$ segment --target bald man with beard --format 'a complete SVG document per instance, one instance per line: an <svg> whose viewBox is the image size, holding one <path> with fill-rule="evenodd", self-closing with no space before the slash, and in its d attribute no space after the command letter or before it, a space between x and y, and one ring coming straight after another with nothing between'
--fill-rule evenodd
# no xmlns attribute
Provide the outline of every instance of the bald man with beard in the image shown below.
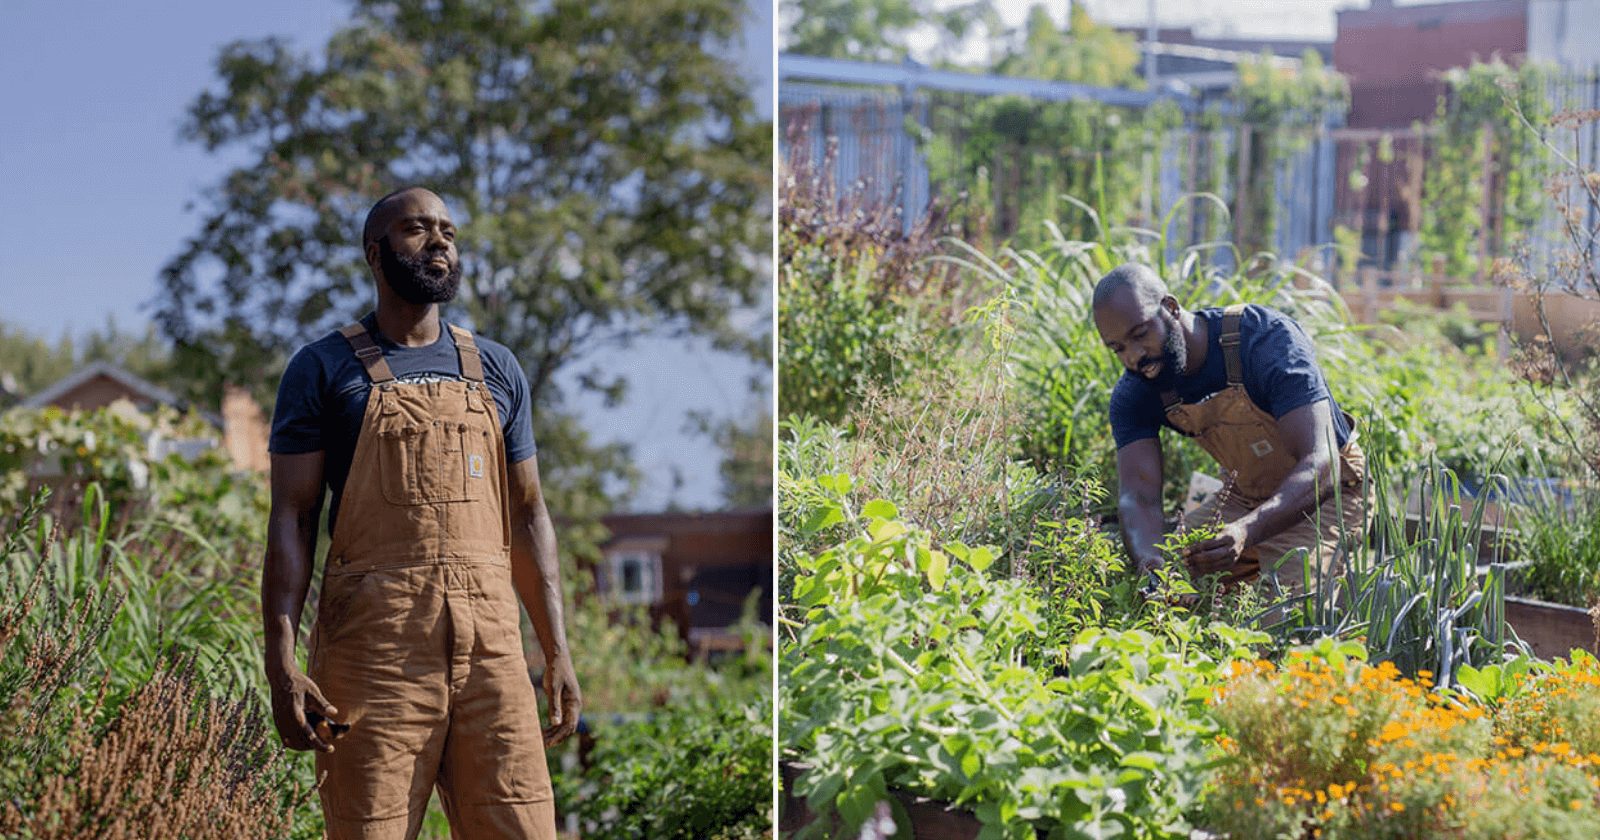
<svg viewBox="0 0 1600 840"><path fill-rule="evenodd" d="M316 751L328 837L407 840L416 837L436 785L456 838L555 838L554 802L544 751L575 731L582 703L564 630L555 534L542 496L526 379L509 349L440 318L438 305L452 300L461 281L455 226L441 198L414 186L387 195L370 208L362 243L377 289L377 310L296 352L281 381L270 442L272 502L262 600L274 723L288 748ZM296 664L296 635L311 573L323 492L331 490L330 541L305 673ZM543 652L552 724L541 731L534 688L522 646L518 601L527 608Z"/></svg>
<svg viewBox="0 0 1600 840"><path fill-rule="evenodd" d="M1157 274L1147 266L1125 263L1099 280L1093 298L1093 318L1102 341L1126 368L1111 394L1110 419L1117 448L1120 520L1127 549L1139 573L1151 573L1167 562L1155 545L1163 539L1161 430L1187 436L1216 459L1232 488L1184 517L1189 528L1221 519L1220 534L1191 546L1183 559L1194 577L1220 572L1228 583L1248 582L1269 571L1287 594L1306 593L1316 582L1305 580L1300 549L1309 554L1313 568L1324 580L1343 568L1342 536L1363 537L1368 519L1364 503L1365 459L1356 441L1355 421L1334 403L1308 337L1294 320L1276 310L1253 304L1185 311Z"/></svg>

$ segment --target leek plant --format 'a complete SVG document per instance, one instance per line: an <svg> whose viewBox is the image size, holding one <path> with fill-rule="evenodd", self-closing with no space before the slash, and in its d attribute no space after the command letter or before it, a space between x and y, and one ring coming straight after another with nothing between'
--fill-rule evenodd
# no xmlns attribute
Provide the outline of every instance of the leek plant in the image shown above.
<svg viewBox="0 0 1600 840"><path fill-rule="evenodd" d="M1406 675L1432 670L1441 686L1452 686L1457 669L1465 665L1482 668L1528 650L1505 621L1505 592L1508 564L1499 560L1479 566L1487 493L1466 497L1454 472L1437 468L1423 472L1418 483L1419 510L1413 516L1380 467L1374 466L1368 477L1366 499L1370 523L1367 534L1354 534L1341 527L1343 565L1325 574L1308 550L1287 554L1275 568L1294 562L1303 563L1304 579L1314 584L1307 593L1277 599L1261 618L1276 621L1264 628L1281 641L1306 642L1322 637L1363 638L1373 663L1390 661ZM1489 485L1504 485L1505 478L1496 474Z"/></svg>

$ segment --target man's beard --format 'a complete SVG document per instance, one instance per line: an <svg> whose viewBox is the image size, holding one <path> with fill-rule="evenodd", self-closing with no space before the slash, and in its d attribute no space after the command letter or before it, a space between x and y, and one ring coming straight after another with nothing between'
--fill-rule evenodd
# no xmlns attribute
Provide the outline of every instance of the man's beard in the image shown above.
<svg viewBox="0 0 1600 840"><path fill-rule="evenodd" d="M420 305L449 302L456 296L461 278L459 262L446 269L430 265L429 261L443 252L422 251L411 257L402 257L393 251L386 236L377 240L383 276L393 291L409 304Z"/></svg>
<svg viewBox="0 0 1600 840"><path fill-rule="evenodd" d="M1187 347L1177 317L1162 309L1160 317L1166 333L1161 346L1161 369L1157 377L1146 379L1158 386L1166 387L1171 385L1187 366Z"/></svg>

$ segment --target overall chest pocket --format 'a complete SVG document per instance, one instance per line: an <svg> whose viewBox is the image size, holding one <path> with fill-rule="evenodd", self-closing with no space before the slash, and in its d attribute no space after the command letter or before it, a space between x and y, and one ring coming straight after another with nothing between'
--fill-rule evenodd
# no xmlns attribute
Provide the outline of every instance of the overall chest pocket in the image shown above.
<svg viewBox="0 0 1600 840"><path fill-rule="evenodd" d="M382 491L387 502L398 505L414 505L471 501L482 498L483 479L472 475L473 470L482 471L482 447L476 441L481 435L472 425L458 420L433 419L410 421L379 429L379 454Z"/></svg>

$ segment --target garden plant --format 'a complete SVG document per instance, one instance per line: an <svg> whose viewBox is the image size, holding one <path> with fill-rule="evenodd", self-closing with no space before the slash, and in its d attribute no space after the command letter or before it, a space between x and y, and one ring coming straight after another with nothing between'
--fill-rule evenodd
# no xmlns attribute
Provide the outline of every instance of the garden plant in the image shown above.
<svg viewBox="0 0 1600 840"><path fill-rule="evenodd" d="M258 584L267 506L265 477L236 471L218 452L164 453L150 440L194 438L207 430L201 419L164 412L142 415L114 408L88 412L13 410L0 420L0 715L7 722L0 758L0 836L31 840L82 838L315 838L324 835L311 755L285 751L270 726L261 656ZM763 625L746 621L747 650L717 665L690 661L675 631L654 628L645 616L615 611L591 592L578 592L568 616L575 634L587 641L579 667L594 676L585 700L595 751L585 765L573 743L550 757L560 813L574 815L587 837L760 837L770 830L770 658ZM424 820L422 838L448 836L444 812L435 805ZM669 824L688 833L664 833Z"/></svg>
<svg viewBox="0 0 1600 840"><path fill-rule="evenodd" d="M814 176L783 184L807 215L782 217L784 287L849 288L862 340L833 346L811 332L839 315L821 292L782 301L779 357L804 361L786 375L828 383L828 390L779 397L779 750L791 780L789 806L806 812L800 837L910 835L912 804L926 799L969 815L983 837L1578 837L1600 832L1600 791L1581 689L1594 668L1581 652L1553 665L1536 660L1506 621L1505 597L1520 585L1515 512L1500 501L1533 478L1576 468L1573 454L1545 435L1550 409L1574 417L1574 399L1564 385L1504 363L1504 339L1474 331L1459 315L1415 312L1389 324L1356 324L1335 286L1306 266L1220 242L1188 244L1181 220L1201 213L1226 229L1231 204L1199 193L1142 227L1108 217L1105 202L1061 198L1031 236L1000 244L926 240L938 220L852 233L864 197L821 192ZM1342 538L1342 562L1323 576L1316 558L1297 552L1275 562L1302 564L1311 594L1280 592L1272 563L1254 584L1190 579L1171 561L1154 588L1130 570L1115 521L1115 462L1106 409L1121 364L1103 346L1088 313L1094 282L1114 265L1132 261L1154 268L1186 308L1258 302L1291 314L1309 333L1337 401L1354 416L1370 470L1360 492L1371 524ZM1164 506L1175 526L1194 472L1213 463L1187 440L1164 439ZM1169 560L1210 531L1203 524L1168 534ZM1529 813L1544 821L1531 834L1516 826Z"/></svg>

